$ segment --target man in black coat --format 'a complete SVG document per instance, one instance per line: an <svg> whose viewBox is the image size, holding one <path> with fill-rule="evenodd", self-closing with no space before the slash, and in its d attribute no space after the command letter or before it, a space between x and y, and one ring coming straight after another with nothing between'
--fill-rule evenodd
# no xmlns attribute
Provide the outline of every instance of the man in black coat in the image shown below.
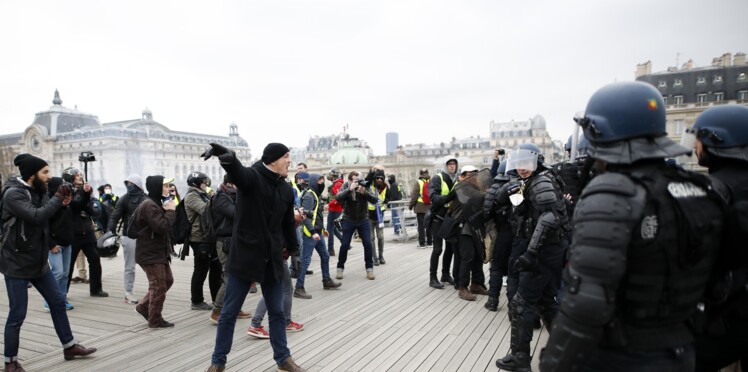
<svg viewBox="0 0 748 372"><path fill-rule="evenodd" d="M49 249L55 244L50 240L49 219L64 205L71 203L72 189L69 185L60 186L55 194L50 198L47 194L48 183L51 178L47 162L41 159L28 154L20 154L14 160L14 164L19 167L21 177L9 179L5 186L1 213L4 232L0 254L0 273L4 275L9 304L9 310L4 329L4 371L24 371L18 362L19 338L21 327L25 319L28 305L28 284L32 284L49 304L52 320L59 339L64 349L64 358L68 360L95 352L96 348L86 348L77 344L71 330L65 307L65 297L51 272L47 262Z"/></svg>
<svg viewBox="0 0 748 372"><path fill-rule="evenodd" d="M229 254L227 282L222 311L218 323L215 346L209 370L223 371L231 347L236 320L253 281L261 284L263 297L268 309L270 329L270 341L279 370L304 371L294 361L287 346L285 320L283 309L283 292L282 279L283 261L282 252L285 247L291 255L298 255L299 247L295 230L293 189L285 180L291 162L289 149L281 143L270 143L265 147L261 160L250 167L244 167L233 152L214 142L201 156L206 160L215 155L236 187L237 193L233 235Z"/></svg>

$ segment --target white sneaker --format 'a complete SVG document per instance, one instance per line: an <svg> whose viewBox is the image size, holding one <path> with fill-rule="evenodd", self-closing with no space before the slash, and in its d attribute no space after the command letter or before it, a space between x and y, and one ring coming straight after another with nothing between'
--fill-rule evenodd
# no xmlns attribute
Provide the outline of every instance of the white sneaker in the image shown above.
<svg viewBox="0 0 748 372"><path fill-rule="evenodd" d="M132 292L126 292L125 295L125 303L134 304L138 304L139 300L134 296Z"/></svg>
<svg viewBox="0 0 748 372"><path fill-rule="evenodd" d="M343 270L339 269L338 268L336 275L336 279L343 279Z"/></svg>

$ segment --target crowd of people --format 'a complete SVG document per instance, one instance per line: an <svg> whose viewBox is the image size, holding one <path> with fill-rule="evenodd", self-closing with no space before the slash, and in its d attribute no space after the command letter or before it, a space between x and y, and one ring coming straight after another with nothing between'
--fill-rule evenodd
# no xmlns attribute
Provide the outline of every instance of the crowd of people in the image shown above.
<svg viewBox="0 0 748 372"><path fill-rule="evenodd" d="M417 249L430 248L429 286L435 289L455 288L457 297L470 302L486 295L485 309L496 312L506 302L511 325L509 354L495 362L499 370L531 371L533 329L543 322L551 334L539 358L541 371L665 371L713 371L745 358L748 341L748 256L743 246L748 234L748 107L724 104L704 111L689 132L696 141L693 150L709 176L687 171L669 161L692 151L667 139L664 103L658 91L645 83L617 83L603 87L592 96L583 116L575 118L583 134L568 140L569 158L559 164L547 164L539 148L529 142L509 151L497 150L491 169L481 170L450 157L433 177L428 169L421 169L406 201L402 186L378 164L366 171L313 173L301 162L289 182L290 150L281 143L268 143L259 161L246 167L231 150L214 143L201 155L206 161L215 156L227 174L214 190L207 174L193 171L187 179L188 191L180 196L173 180L162 175L130 175L125 179L126 193L115 197L109 184L99 186L97 199L79 168L66 168L60 177L53 177L45 160L24 153L14 158L20 174L3 183L1 267L9 297L9 313L5 328L5 371L23 371L18 361L19 335L28 306L28 288L35 287L43 297L68 360L92 354L96 349L82 346L73 338L66 312L75 308L66 298L70 283L87 283L92 297L108 297L102 286L101 257L111 253L112 243L122 248L124 259L124 300L155 329L175 326L162 317L163 303L174 281L171 260L193 255L193 272L190 286L192 311L211 311L209 320L218 326L209 371L224 371L238 318L252 318L247 335L270 340L278 371L305 371L292 358L285 333L302 331L305 325L292 320L292 299L312 299L305 289L314 251L319 257L322 289L344 291L343 279L357 272L375 281L375 267L391 262L384 239L385 211L390 210L395 235L402 233L403 204L417 215ZM363 271L345 271L349 249L359 240L364 252ZM263 297L252 314L241 309L247 295L259 286ZM142 298L135 295L135 264L145 272L149 285ZM206 279L211 301L203 296ZM506 301L499 298L506 280ZM329 265L336 260L334 279ZM488 279L482 264L490 264ZM269 328L261 325L267 314Z"/></svg>

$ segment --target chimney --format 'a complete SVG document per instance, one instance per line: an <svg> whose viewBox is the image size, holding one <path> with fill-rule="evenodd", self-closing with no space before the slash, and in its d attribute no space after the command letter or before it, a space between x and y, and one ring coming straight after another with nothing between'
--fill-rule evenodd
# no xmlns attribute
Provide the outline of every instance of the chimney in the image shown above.
<svg viewBox="0 0 748 372"><path fill-rule="evenodd" d="M741 66L746 65L746 54L742 52L739 52L735 54L733 61L733 65L736 66Z"/></svg>
<svg viewBox="0 0 748 372"><path fill-rule="evenodd" d="M719 57L715 57L714 59L713 57L712 64L711 62L712 67L717 67L721 65L721 59Z"/></svg>
<svg viewBox="0 0 748 372"><path fill-rule="evenodd" d="M721 58L721 67L727 67L731 66L732 60L732 54L730 53L724 53Z"/></svg>
<svg viewBox="0 0 748 372"><path fill-rule="evenodd" d="M651 73L651 61L648 61L644 63L637 64L637 68L635 74L635 78L646 75L650 75Z"/></svg>

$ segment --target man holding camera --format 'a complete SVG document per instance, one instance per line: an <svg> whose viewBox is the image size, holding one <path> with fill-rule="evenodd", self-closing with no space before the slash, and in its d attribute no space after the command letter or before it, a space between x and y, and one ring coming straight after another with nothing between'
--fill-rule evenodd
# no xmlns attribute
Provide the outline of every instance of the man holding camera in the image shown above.
<svg viewBox="0 0 748 372"><path fill-rule="evenodd" d="M343 279L343 273L347 257L354 231L358 232L364 246L364 255L366 272L368 280L374 280L375 278L373 269L371 233L368 212L368 203L372 203L376 204L378 200L377 196L367 188L364 181L359 181L359 172L353 171L348 174L348 184L338 195L336 200L343 205L344 211L343 219L341 225L343 232L343 238L338 258L336 279Z"/></svg>
<svg viewBox="0 0 748 372"><path fill-rule="evenodd" d="M102 269L99 256L96 250L96 239L93 228L92 218L97 218L101 212L96 204L92 202L91 196L92 188L90 184L84 181L83 175L79 168L69 167L63 171L62 177L65 182L71 184L73 189L73 194L70 206L72 217L72 227L74 234L72 245L71 257L77 257L80 251L83 251L87 259L90 273L89 277L90 295L94 297L108 297L108 293L102 290ZM69 282L75 268L71 265L69 275L68 273Z"/></svg>

